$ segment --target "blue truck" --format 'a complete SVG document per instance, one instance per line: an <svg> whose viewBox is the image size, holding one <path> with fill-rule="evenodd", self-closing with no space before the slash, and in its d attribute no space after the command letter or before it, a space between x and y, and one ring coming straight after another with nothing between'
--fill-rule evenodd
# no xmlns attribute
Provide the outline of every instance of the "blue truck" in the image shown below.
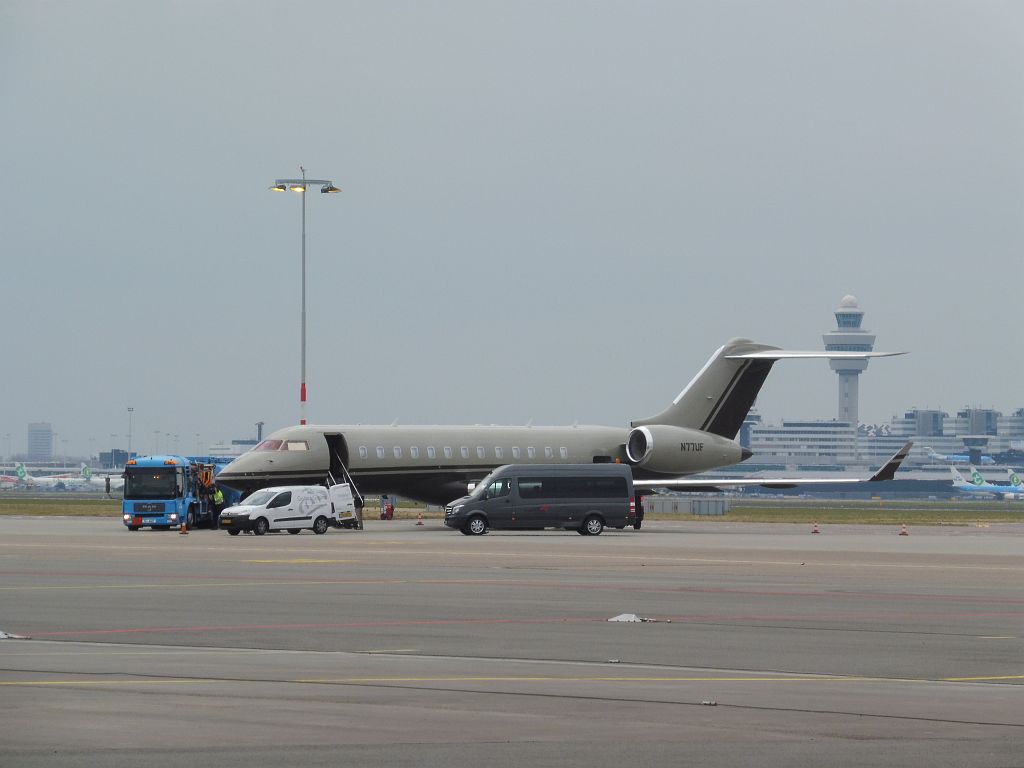
<svg viewBox="0 0 1024 768"><path fill-rule="evenodd" d="M129 531L136 531L143 527L166 530L186 524L188 528L200 525L217 526L217 512L214 508L212 494L215 478L221 466L209 457L189 457L174 455L159 455L132 458L126 463L124 476L125 480L122 506L123 522ZM222 487L225 496L224 507L237 501L238 493Z"/></svg>

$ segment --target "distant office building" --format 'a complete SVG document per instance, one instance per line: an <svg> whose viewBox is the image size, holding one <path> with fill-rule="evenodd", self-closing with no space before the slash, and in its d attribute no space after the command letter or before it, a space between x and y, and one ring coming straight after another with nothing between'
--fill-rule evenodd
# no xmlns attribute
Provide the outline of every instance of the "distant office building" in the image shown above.
<svg viewBox="0 0 1024 768"><path fill-rule="evenodd" d="M54 459L54 433L50 423L29 423L27 437L27 457L29 461L46 461Z"/></svg>
<svg viewBox="0 0 1024 768"><path fill-rule="evenodd" d="M946 423L950 415L940 410L926 409L914 409L904 413L904 417L894 417L891 424L890 433L908 438L915 437L940 437L946 434Z"/></svg>
<svg viewBox="0 0 1024 768"><path fill-rule="evenodd" d="M957 413L956 433L963 435L997 435L1001 412L989 409L983 409L965 408Z"/></svg>
<svg viewBox="0 0 1024 768"><path fill-rule="evenodd" d="M860 309L856 298L850 294L842 298L839 308L835 312L837 328L833 331L822 335L826 351L844 351L869 352L873 350L876 336L861 328L864 313ZM839 378L839 386L837 420L852 423L855 427L858 423L858 387L859 375L867 368L868 360L838 360L830 360L830 368L837 373Z"/></svg>
<svg viewBox="0 0 1024 768"><path fill-rule="evenodd" d="M750 449L754 454L753 461L760 464L779 464L810 468L839 467L859 463L857 429L851 422L831 421L794 421L784 420L781 426L760 424L750 425Z"/></svg>
<svg viewBox="0 0 1024 768"><path fill-rule="evenodd" d="M99 453L99 462L102 468L107 469L111 469L125 466L130 457L127 451L120 449L111 449L113 450Z"/></svg>
<svg viewBox="0 0 1024 768"><path fill-rule="evenodd" d="M229 458L236 457L241 455L257 444L257 441L252 439L233 439L230 444L218 443L207 448L207 455L213 457L222 457Z"/></svg>

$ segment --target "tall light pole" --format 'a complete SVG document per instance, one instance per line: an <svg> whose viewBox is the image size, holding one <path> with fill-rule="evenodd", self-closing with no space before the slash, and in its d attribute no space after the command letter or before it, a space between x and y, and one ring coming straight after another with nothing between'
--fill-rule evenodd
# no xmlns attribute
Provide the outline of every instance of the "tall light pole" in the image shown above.
<svg viewBox="0 0 1024 768"><path fill-rule="evenodd" d="M321 185L320 192L326 194L341 192L330 180L305 179L305 167L299 166L302 174L302 179L277 179L270 189L274 191L283 192L289 190L298 193L302 196L301 272L301 369L300 392L300 424L306 424L306 399L307 395L306 378L306 212L305 193L309 185Z"/></svg>
<svg viewBox="0 0 1024 768"><path fill-rule="evenodd" d="M134 408L132 407L127 407L128 415L128 433L127 437L128 441L127 449L128 459L131 459L132 455L131 446L132 448L132 420Z"/></svg>

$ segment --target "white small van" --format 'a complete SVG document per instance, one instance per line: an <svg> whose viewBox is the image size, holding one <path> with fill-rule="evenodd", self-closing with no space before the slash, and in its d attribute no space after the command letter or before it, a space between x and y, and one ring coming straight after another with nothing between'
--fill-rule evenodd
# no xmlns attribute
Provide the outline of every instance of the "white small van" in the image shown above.
<svg viewBox="0 0 1024 768"><path fill-rule="evenodd" d="M287 531L291 534L297 534L304 529L311 529L317 534L324 534L329 527L358 527L353 495L349 484L339 484L328 488L321 486L284 486L267 488L253 492L239 504L222 510L219 519L219 526L231 535L237 535L242 531L250 531L258 536L271 531Z"/></svg>

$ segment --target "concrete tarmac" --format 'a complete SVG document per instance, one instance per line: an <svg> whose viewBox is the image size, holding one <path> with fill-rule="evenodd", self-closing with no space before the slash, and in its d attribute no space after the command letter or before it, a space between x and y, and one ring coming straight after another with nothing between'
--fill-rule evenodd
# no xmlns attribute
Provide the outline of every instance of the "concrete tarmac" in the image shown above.
<svg viewBox="0 0 1024 768"><path fill-rule="evenodd" d="M128 533L117 520L81 518L0 518L0 631L32 639L0 639L0 764L83 766L273 765L620 766L624 763L720 766L1024 766L1024 524L911 529L905 538L892 527L823 526L818 536L799 525L649 522L642 531L607 531L597 538L552 531L465 537L433 521L369 521L366 530L234 537L215 531ZM637 623L608 622L623 612L651 620Z"/></svg>

